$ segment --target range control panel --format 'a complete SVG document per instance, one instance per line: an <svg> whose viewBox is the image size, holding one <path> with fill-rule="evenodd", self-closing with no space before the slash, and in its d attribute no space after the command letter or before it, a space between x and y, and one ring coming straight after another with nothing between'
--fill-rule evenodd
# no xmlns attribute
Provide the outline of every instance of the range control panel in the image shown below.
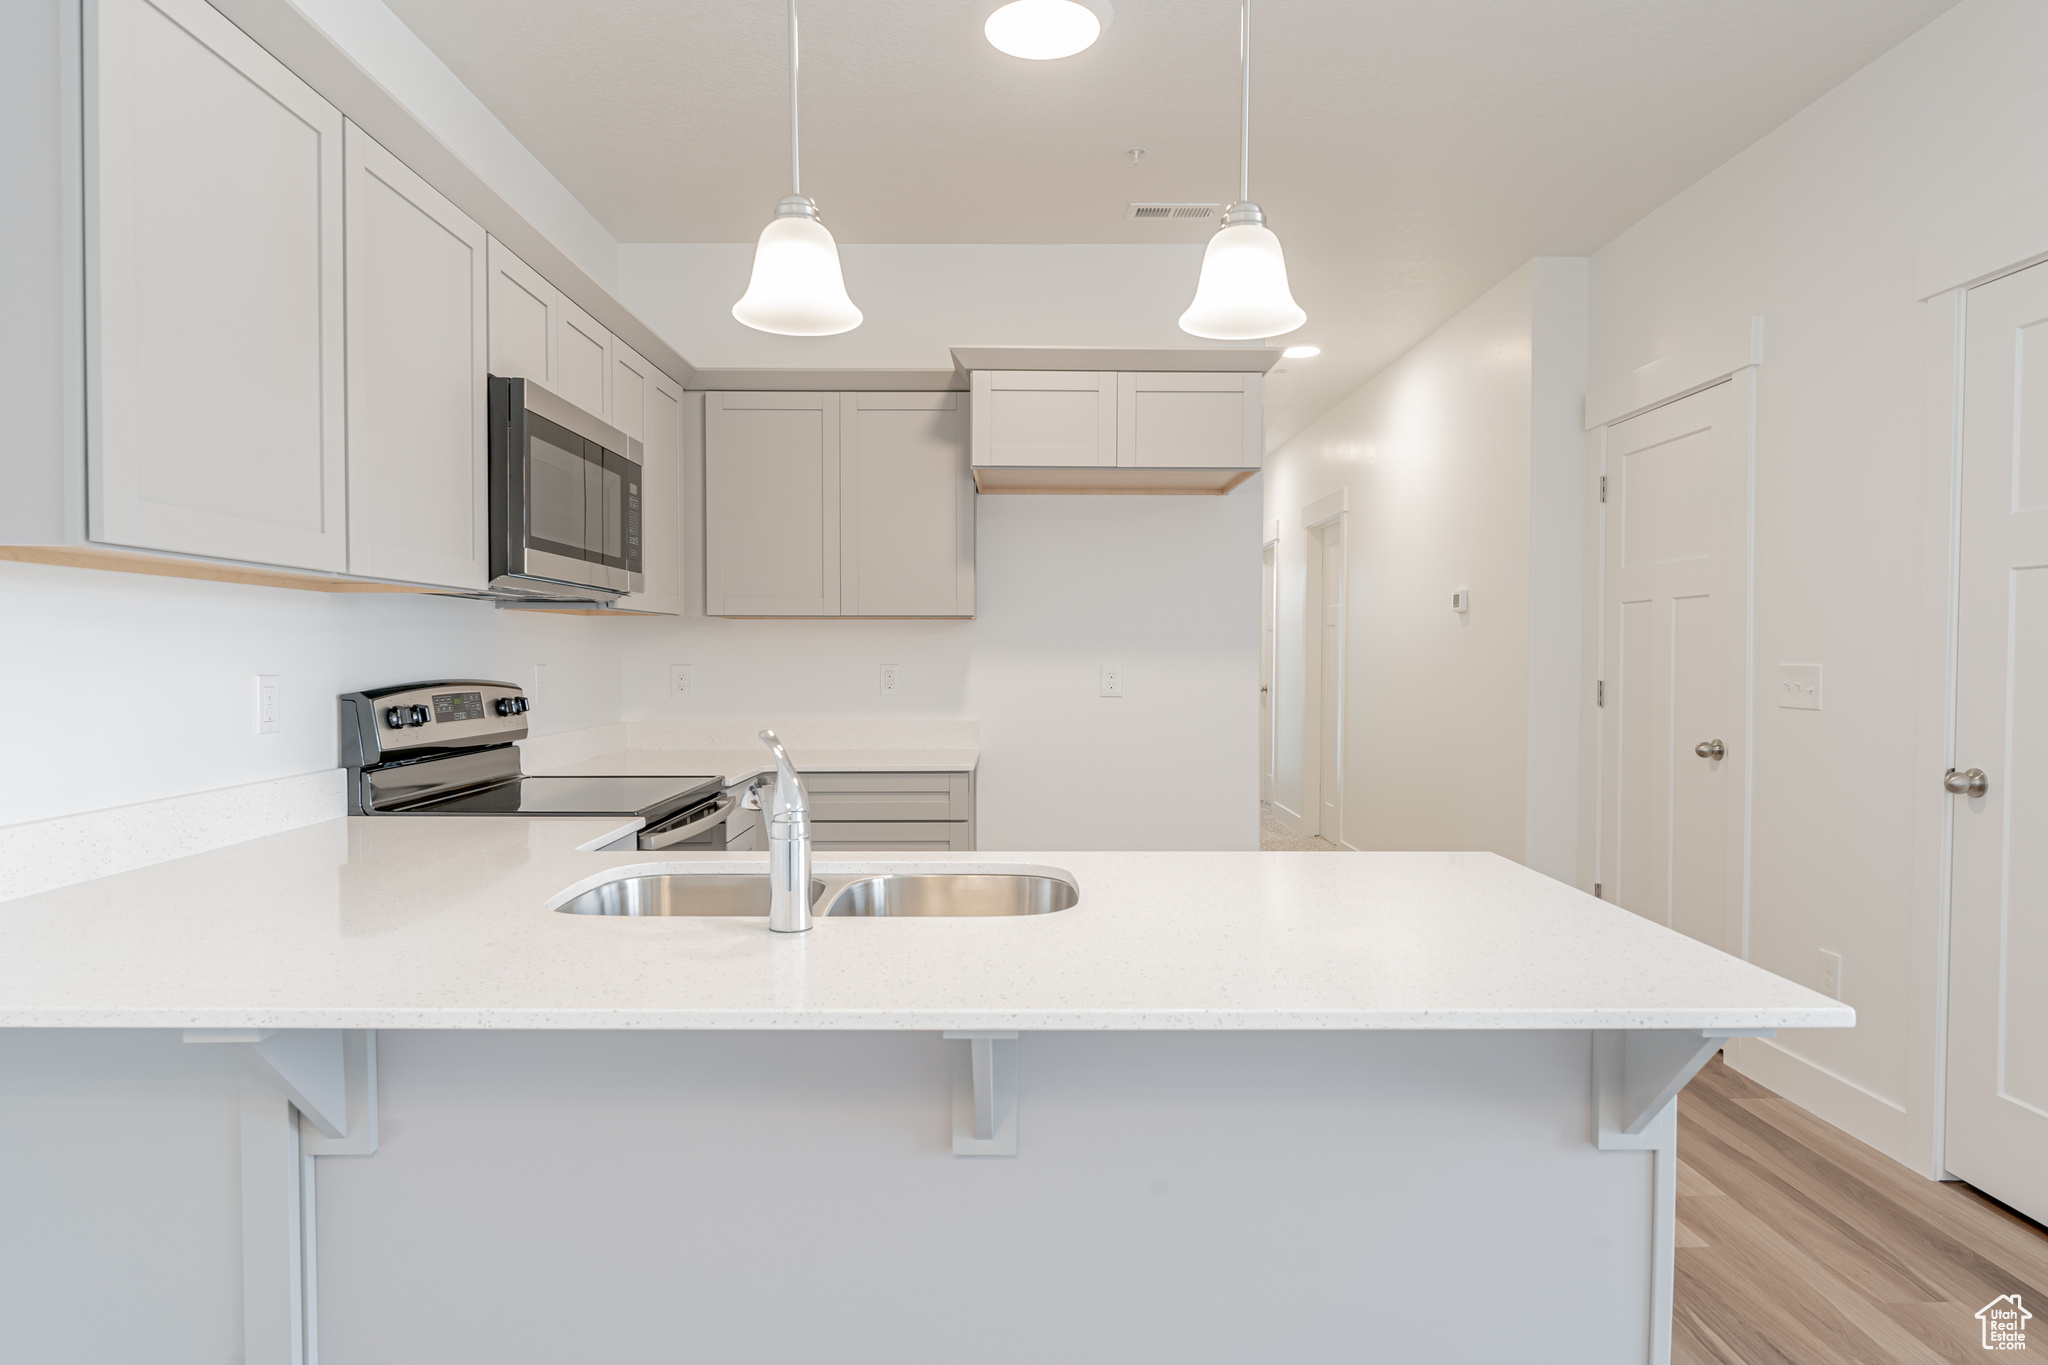
<svg viewBox="0 0 2048 1365"><path fill-rule="evenodd" d="M342 765L362 768L412 751L490 747L526 737L531 701L516 684L475 680L447 680L375 689L341 695L339 723Z"/></svg>

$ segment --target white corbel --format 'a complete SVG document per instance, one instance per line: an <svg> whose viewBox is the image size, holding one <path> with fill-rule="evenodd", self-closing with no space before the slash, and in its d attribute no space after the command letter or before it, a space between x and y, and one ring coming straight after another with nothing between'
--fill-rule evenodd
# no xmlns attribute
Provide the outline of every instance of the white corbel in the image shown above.
<svg viewBox="0 0 2048 1365"><path fill-rule="evenodd" d="M1017 1033L1013 1031L947 1031L943 1038L968 1042L967 1050L955 1056L953 1095L953 1149L955 1156L1014 1156L1017 1152Z"/></svg>

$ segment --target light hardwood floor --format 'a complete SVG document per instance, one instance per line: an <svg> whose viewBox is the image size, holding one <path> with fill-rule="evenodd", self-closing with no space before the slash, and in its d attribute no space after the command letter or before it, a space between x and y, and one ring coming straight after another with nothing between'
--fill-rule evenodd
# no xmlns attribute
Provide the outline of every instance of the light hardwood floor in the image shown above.
<svg viewBox="0 0 2048 1365"><path fill-rule="evenodd" d="M1680 1094L1678 1236L1673 1365L1915 1365L1986 1360L1975 1313L1999 1295L2019 1293L2040 1324L2034 1351L2048 1351L2048 1285L2048 1233L1963 1184L1929 1182L1728 1068L1718 1057Z"/></svg>

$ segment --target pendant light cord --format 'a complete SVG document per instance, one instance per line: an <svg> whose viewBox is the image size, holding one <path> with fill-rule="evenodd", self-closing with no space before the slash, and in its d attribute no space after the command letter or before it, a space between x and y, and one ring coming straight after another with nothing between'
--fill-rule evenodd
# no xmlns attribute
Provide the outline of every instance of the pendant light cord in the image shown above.
<svg viewBox="0 0 2048 1365"><path fill-rule="evenodd" d="M792 196L800 195L798 78L799 56L796 0L789 0L789 61L790 67Z"/></svg>
<svg viewBox="0 0 2048 1365"><path fill-rule="evenodd" d="M1243 0L1241 23L1242 102L1241 109L1241 183L1240 202L1249 201L1249 145L1251 81L1250 76L1250 45L1251 39L1250 6L1251 0Z"/></svg>

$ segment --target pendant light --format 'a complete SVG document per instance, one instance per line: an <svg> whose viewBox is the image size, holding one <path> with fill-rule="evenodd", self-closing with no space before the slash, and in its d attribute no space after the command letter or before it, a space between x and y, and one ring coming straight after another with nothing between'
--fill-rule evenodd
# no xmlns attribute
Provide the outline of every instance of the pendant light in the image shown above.
<svg viewBox="0 0 2048 1365"><path fill-rule="evenodd" d="M1057 60L1085 50L1099 38L1108 6L1099 0L1085 5L1078 0L1011 0L991 13L984 24L984 33L989 42L1003 53L1029 60Z"/></svg>
<svg viewBox="0 0 2048 1365"><path fill-rule="evenodd" d="M798 125L798 32L795 0L789 0L789 32L792 193L780 201L775 217L764 229L758 241L749 287L731 311L735 319L753 329L782 335L821 336L844 333L860 325L864 317L847 295L835 240L819 219L816 204L800 192Z"/></svg>
<svg viewBox="0 0 2048 1365"><path fill-rule="evenodd" d="M1241 31L1242 78L1241 181L1239 200L1227 208L1221 227L1207 246L1194 300L1178 321L1182 330L1199 337L1223 340L1261 339L1293 331L1306 323L1306 315L1291 296L1280 240L1264 225L1263 212L1249 197L1250 56L1250 0L1243 0Z"/></svg>

